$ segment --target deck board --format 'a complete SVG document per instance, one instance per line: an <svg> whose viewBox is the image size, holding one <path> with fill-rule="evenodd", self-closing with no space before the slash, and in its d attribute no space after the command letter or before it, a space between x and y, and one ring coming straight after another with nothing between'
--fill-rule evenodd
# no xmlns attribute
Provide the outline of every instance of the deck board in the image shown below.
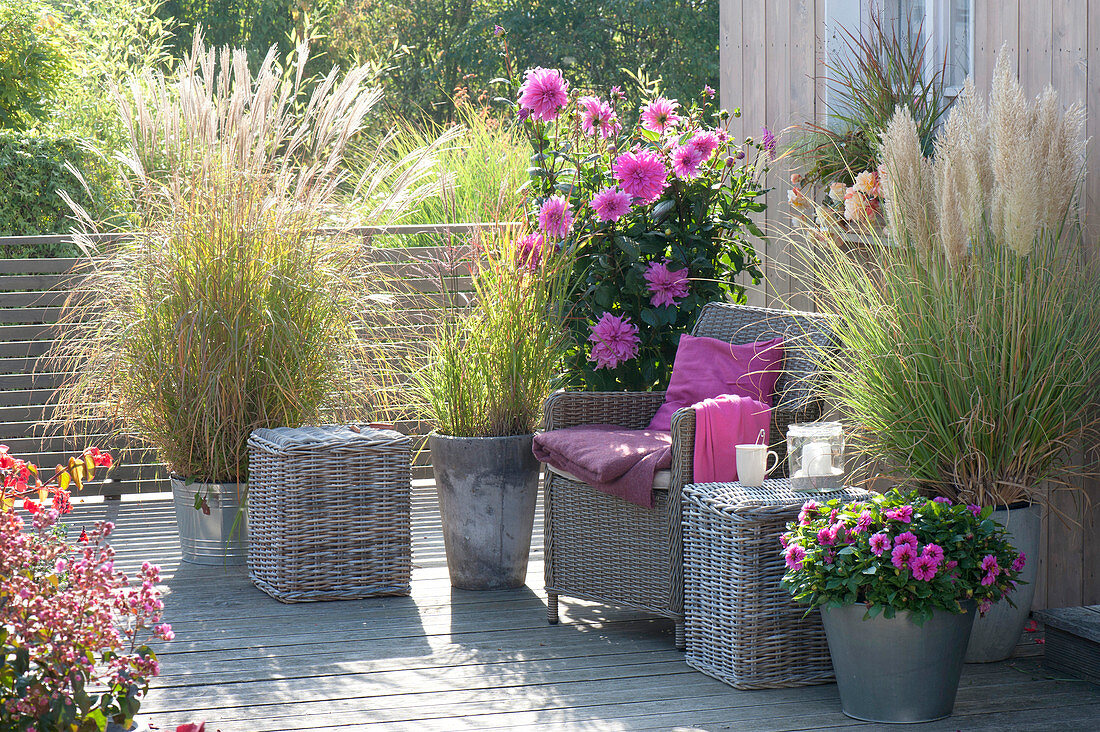
<svg viewBox="0 0 1100 732"><path fill-rule="evenodd" d="M834 685L763 691L737 691L688 667L673 646L671 622L634 611L563 599L561 626L547 626L542 581L541 526L537 525L527 587L517 590L480 593L452 589L448 582L437 509L430 484L418 483L413 499L414 570L411 596L356 601L283 605L252 587L243 568L201 567L181 563L171 502L161 499L79 504L67 522L77 530L109 517L117 524L113 539L119 568L132 572L146 559L162 566L167 621L173 624L176 640L156 646L162 669L141 711L163 730L188 721L207 720L210 732L283 732L293 730L355 730L576 729L609 730L682 729L762 731L871 728L841 715ZM1100 712L1100 689L1081 681L1053 676L1031 658L966 668L952 719L909 729L1058 729L1095 729Z"/></svg>

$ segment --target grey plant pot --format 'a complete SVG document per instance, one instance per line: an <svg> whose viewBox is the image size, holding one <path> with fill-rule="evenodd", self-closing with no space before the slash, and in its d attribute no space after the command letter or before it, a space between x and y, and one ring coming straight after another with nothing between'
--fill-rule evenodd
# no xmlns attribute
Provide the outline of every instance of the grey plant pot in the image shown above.
<svg viewBox="0 0 1100 732"><path fill-rule="evenodd" d="M429 439L437 492L439 498L448 568L452 585L457 588L471 590L488 590L520 587L525 584L537 494L540 465L531 452L533 435L483 438L450 437L432 434Z"/></svg>
<svg viewBox="0 0 1100 732"><path fill-rule="evenodd" d="M1041 507L1035 504L1015 508L995 510L990 518L1008 529L1010 542L1016 549L1025 552L1026 562L1020 576L1021 582L1011 597L1015 607L1006 599L999 600L984 616L976 618L965 659L969 663L999 662L1009 658L1016 648L1033 603L1037 575L1041 521Z"/></svg>
<svg viewBox="0 0 1100 732"><path fill-rule="evenodd" d="M137 715L129 727L124 727L112 721L108 721L106 727L105 732L150 732L152 728L149 726L148 721Z"/></svg>
<svg viewBox="0 0 1100 732"><path fill-rule="evenodd" d="M209 484L197 483L187 484L183 478L173 474L170 479L183 561L195 564L226 566L244 565L247 560L247 513L242 507L246 492L247 484L213 483ZM210 510L209 516L194 508L195 495L205 496Z"/></svg>
<svg viewBox="0 0 1100 732"><path fill-rule="evenodd" d="M974 603L969 603L968 613L954 614L938 611L919 627L905 611L890 619L879 616L864 621L865 605L855 605L822 610L822 617L839 691L843 714L858 720L883 723L912 723L929 721L949 716L953 708L963 664L963 657L976 613Z"/></svg>

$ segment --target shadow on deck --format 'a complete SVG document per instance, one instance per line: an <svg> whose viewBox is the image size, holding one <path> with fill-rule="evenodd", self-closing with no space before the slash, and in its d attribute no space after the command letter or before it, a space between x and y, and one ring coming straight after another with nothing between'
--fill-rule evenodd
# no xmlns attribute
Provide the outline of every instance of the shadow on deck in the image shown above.
<svg viewBox="0 0 1100 732"><path fill-rule="evenodd" d="M165 500L79 505L68 522L77 528L108 516L116 522L117 564L130 572L145 559L161 565L167 590L165 618L175 628L175 641L157 646L162 670L141 712L165 731L182 722L207 720L210 732L274 732L278 730L396 729L441 730L521 728L614 730L627 729L789 730L869 728L841 715L834 685L770 691L738 691L689 668L673 645L671 623L631 611L563 600L562 625L547 625L542 584L541 526L537 524L527 587L512 591L476 593L451 589L448 582L433 488L419 484L413 496L414 575L411 597L282 605L250 585L245 569L181 565L171 502ZM907 729L1087 730L1100 729L1100 689L1085 682L1056 677L1032 659L966 667L953 718Z"/></svg>

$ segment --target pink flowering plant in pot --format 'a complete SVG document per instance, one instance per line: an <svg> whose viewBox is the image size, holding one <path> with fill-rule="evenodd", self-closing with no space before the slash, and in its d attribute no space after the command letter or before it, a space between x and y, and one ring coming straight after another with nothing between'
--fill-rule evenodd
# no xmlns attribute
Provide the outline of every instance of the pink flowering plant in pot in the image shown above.
<svg viewBox="0 0 1100 732"><path fill-rule="evenodd" d="M867 617L892 617L905 610L916 623L921 624L937 610L961 614L967 601L974 601L981 612L1014 590L1027 558L1009 544L1005 529L990 518L993 508L951 502L945 498L926 499L918 494L895 490L865 501L842 504L838 499L821 505L809 500L781 539L787 570L782 582L796 600L813 608L865 605Z"/></svg>
<svg viewBox="0 0 1100 732"><path fill-rule="evenodd" d="M529 193L532 225L547 242L574 250L573 299L569 322L573 341L566 360L571 374L584 387L597 390L647 390L666 386L680 335L690 329L703 305L712 300L744 301L743 287L734 281L741 272L760 280L759 262L748 235L763 236L749 215L764 210L762 176L776 142L769 132L758 142L748 140L739 145L728 132L731 114L714 106L714 90L705 87L698 101L686 104L659 96L644 102L636 124L623 125L625 96L617 87L602 96L572 89L560 70L535 68L525 72L513 105L532 146Z"/></svg>

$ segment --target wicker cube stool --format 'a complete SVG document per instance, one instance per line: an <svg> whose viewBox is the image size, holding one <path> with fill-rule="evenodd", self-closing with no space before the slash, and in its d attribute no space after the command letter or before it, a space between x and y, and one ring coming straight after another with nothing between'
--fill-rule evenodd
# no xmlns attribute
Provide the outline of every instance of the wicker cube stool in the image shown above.
<svg viewBox="0 0 1100 732"><path fill-rule="evenodd" d="M854 500L870 496L860 488L815 495L793 492L787 479L774 479L755 489L735 483L690 484L683 490L683 523L686 641L686 661L692 667L742 690L801 686L829 682L834 676L819 612L804 617L806 607L795 604L780 583L786 568L779 539L788 522L796 519L802 505L809 499L822 502L836 498Z"/></svg>
<svg viewBox="0 0 1100 732"><path fill-rule="evenodd" d="M348 427L306 427L255 430L249 440L248 520L249 524L248 566L250 578L258 588L284 603L409 594L411 570L410 491L411 479L410 439L395 431Z"/></svg>

